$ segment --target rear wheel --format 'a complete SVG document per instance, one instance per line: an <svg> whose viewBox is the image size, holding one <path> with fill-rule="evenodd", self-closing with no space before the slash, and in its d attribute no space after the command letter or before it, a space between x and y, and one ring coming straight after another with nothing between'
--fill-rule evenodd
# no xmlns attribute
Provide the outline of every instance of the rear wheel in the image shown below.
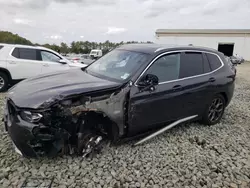
<svg viewBox="0 0 250 188"><path fill-rule="evenodd" d="M202 123L208 125L213 125L219 123L224 113L225 107L225 100L223 96L219 94L214 97L206 109L206 110L203 116Z"/></svg>
<svg viewBox="0 0 250 188"><path fill-rule="evenodd" d="M0 92L6 91L8 87L9 81L8 77L5 73L1 72L0 73Z"/></svg>

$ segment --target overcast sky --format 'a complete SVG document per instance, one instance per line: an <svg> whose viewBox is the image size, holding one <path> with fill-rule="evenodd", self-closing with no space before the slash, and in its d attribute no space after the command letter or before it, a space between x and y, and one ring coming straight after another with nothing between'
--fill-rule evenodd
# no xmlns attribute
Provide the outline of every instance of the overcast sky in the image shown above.
<svg viewBox="0 0 250 188"><path fill-rule="evenodd" d="M160 28L165 29L169 28L174 29L201 29L205 28L214 29L225 29L229 28L238 29L250 29L250 0L0 0L0 30L7 30L18 34L34 42L43 43L56 43L65 42L69 43L73 41L83 40L96 41L101 42L107 40L116 41L116 42L132 40L141 41L154 41L155 34L155 30Z"/></svg>

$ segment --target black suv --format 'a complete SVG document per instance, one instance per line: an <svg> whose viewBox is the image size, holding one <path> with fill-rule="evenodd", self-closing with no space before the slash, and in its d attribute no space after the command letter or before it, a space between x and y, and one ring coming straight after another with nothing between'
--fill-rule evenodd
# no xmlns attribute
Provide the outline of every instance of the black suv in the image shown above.
<svg viewBox="0 0 250 188"><path fill-rule="evenodd" d="M27 157L48 156L53 156L62 151L66 153L75 153L85 156L97 149L103 138L115 141L126 139L164 127L169 123L183 122L187 120L200 120L203 124L212 125L218 123L221 119L225 108L229 103L233 95L234 89L235 73L225 59L224 55L216 50L190 46L182 47L151 44L137 44L135 45L125 45L115 49L85 68L78 68L67 71L44 75L25 80L13 87L8 93L4 118L5 127L13 141L16 151Z"/></svg>

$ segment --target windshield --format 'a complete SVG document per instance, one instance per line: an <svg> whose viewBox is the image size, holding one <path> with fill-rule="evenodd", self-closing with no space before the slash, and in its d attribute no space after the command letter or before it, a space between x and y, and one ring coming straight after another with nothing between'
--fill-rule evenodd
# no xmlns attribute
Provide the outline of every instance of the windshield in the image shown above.
<svg viewBox="0 0 250 188"><path fill-rule="evenodd" d="M94 75L101 76L113 79L120 81L124 81L130 78L140 67L148 58L148 56L150 55L137 52L128 51L124 50L119 50L117 49L110 52L101 58L96 61L87 68L87 72Z"/></svg>
<svg viewBox="0 0 250 188"><path fill-rule="evenodd" d="M91 51L90 55L91 54L97 54L97 51Z"/></svg>

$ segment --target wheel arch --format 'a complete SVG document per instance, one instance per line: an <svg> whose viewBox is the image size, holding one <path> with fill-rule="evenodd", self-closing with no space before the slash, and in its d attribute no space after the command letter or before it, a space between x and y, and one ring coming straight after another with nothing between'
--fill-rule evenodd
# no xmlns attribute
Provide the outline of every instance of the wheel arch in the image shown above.
<svg viewBox="0 0 250 188"><path fill-rule="evenodd" d="M7 69L3 68L0 67L0 72L1 72L5 73L8 77L9 81L13 80L12 79L12 77L10 73Z"/></svg>
<svg viewBox="0 0 250 188"><path fill-rule="evenodd" d="M229 101L228 102L228 97L226 93L227 92L222 92L218 93L218 94L222 95L225 101L226 106L227 106Z"/></svg>

